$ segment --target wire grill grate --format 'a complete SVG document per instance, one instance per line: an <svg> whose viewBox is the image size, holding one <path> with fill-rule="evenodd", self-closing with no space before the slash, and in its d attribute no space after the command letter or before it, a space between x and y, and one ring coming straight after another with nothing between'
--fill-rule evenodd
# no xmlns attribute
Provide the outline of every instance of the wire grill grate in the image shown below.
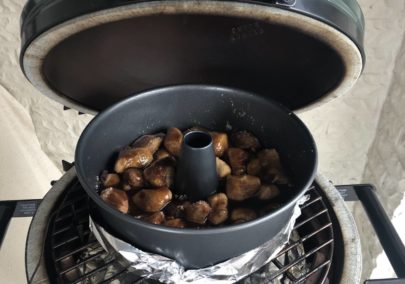
<svg viewBox="0 0 405 284"><path fill-rule="evenodd" d="M139 277L117 253L106 253L92 235L89 229L89 208L88 197L77 180L63 195L54 215L47 237L46 259L48 271L54 283L111 283L115 280L119 283L158 283L155 281ZM336 229L331 217L333 213L318 186L314 184L307 192L311 197L301 208L302 214L298 219L289 242L270 263L260 269L255 273L239 282L245 284L262 282L285 283L324 283L330 270L333 258L335 237L333 233Z"/></svg>

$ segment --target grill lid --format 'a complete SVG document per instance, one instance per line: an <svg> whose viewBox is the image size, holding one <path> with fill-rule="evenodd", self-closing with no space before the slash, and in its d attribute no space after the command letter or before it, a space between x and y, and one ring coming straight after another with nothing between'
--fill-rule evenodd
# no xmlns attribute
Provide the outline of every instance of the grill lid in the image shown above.
<svg viewBox="0 0 405 284"><path fill-rule="evenodd" d="M327 101L349 90L360 76L364 62L363 49L364 20L360 9L355 0L335 1L317 0L248 2L234 1L156 1L100 0L96 1L68 0L51 1L31 0L23 11L21 34L22 39L21 66L26 76L38 90L66 106L87 113L95 113L128 96L153 88L179 84L211 84L238 88L273 98L293 110L306 109Z"/></svg>

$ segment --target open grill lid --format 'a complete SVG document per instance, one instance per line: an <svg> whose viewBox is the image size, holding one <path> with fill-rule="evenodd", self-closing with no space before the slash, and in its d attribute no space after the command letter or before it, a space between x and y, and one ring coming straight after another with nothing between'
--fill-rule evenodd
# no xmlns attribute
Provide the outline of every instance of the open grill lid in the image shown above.
<svg viewBox="0 0 405 284"><path fill-rule="evenodd" d="M22 46L20 58L21 66L26 76L39 91L68 107L93 114L128 96L153 88L181 84L209 84L239 88L273 98L292 110L302 110L327 101L348 91L360 76L364 62L363 42L364 22L360 8L355 0L329 1L325 0L233 1L194 1L68 0L30 0L24 9L21 28Z"/></svg>

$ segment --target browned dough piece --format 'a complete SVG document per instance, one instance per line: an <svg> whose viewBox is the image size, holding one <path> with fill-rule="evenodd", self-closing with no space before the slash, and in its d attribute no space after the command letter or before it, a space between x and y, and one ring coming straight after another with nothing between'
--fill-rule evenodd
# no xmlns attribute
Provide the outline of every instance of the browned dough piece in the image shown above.
<svg viewBox="0 0 405 284"><path fill-rule="evenodd" d="M226 133L218 132L210 132L210 134L212 138L212 142L214 149L215 154L217 157L221 157L227 150L229 146L228 137Z"/></svg>
<svg viewBox="0 0 405 284"><path fill-rule="evenodd" d="M250 198L254 196L259 190L261 183L260 179L257 177L248 175L240 176L235 176L231 175L227 177L226 188L226 193L229 199L237 201L242 201Z"/></svg>
<svg viewBox="0 0 405 284"><path fill-rule="evenodd" d="M175 162L172 158L168 157L163 159L155 161L148 167L144 171L144 176L147 181L154 187L170 187L173 185L175 176Z"/></svg>
<svg viewBox="0 0 405 284"><path fill-rule="evenodd" d="M129 201L126 192L112 187L105 189L101 192L100 196L104 201L123 213L128 213L129 207Z"/></svg>
<svg viewBox="0 0 405 284"><path fill-rule="evenodd" d="M232 174L235 175L242 175L246 173L246 163L248 159L249 156L247 152L241 149L237 148L229 148L227 152L227 155L230 166L232 170Z"/></svg>
<svg viewBox="0 0 405 284"><path fill-rule="evenodd" d="M180 155L183 139L183 135L181 131L177 128L172 128L167 129L167 133L163 142L166 149L169 153L177 157Z"/></svg>
<svg viewBox="0 0 405 284"><path fill-rule="evenodd" d="M170 202L172 198L172 194L169 188L164 187L157 189L143 189L135 194L132 199L136 207L144 211L144 212L148 212L152 213L157 212L161 210Z"/></svg>
<svg viewBox="0 0 405 284"><path fill-rule="evenodd" d="M280 194L279 188L275 185L269 184L264 184L262 185L261 185L258 193L257 194L258 199L261 200L268 200L272 199L276 197Z"/></svg>
<svg viewBox="0 0 405 284"><path fill-rule="evenodd" d="M231 174L231 169L229 165L225 162L217 157L216 160L216 168L218 176L222 179L223 178Z"/></svg>
<svg viewBox="0 0 405 284"><path fill-rule="evenodd" d="M161 133L160 134L152 135L144 135L139 138L134 142L132 143L131 147L134 148L145 148L147 149L153 154L158 150L163 140L164 135L165 134Z"/></svg>
<svg viewBox="0 0 405 284"><path fill-rule="evenodd" d="M156 212L150 215L145 216L141 217L141 219L150 223L155 224L163 224L161 223L165 222L165 216L163 212L161 211L157 212Z"/></svg>
<svg viewBox="0 0 405 284"><path fill-rule="evenodd" d="M164 224L165 226L177 228L184 228L186 227L186 223L181 219L179 218L175 218L177 219L166 220L166 222Z"/></svg>
<svg viewBox="0 0 405 284"><path fill-rule="evenodd" d="M132 188L142 188L144 185L144 180L142 171L138 169L134 168L128 168L124 171L123 176L124 183L127 184Z"/></svg>
<svg viewBox="0 0 405 284"><path fill-rule="evenodd" d="M120 182L120 178L118 174L112 173L108 173L107 171L103 171L100 178L102 183L105 188L112 187L118 185Z"/></svg>
<svg viewBox="0 0 405 284"><path fill-rule="evenodd" d="M212 209L212 212L208 215L208 219L212 224L217 225L222 223L226 221L228 217L228 199L225 193L218 193L208 197L207 200Z"/></svg>
<svg viewBox="0 0 405 284"><path fill-rule="evenodd" d="M247 168L247 172L249 175L260 176L261 172L262 172L262 168L260 160L258 158L254 158L248 163Z"/></svg>
<svg viewBox="0 0 405 284"><path fill-rule="evenodd" d="M126 148L121 151L117 160L115 164L114 170L118 173L122 173L125 169L130 168L143 168L147 166L151 163L153 159L153 155L152 154L148 149L144 148Z"/></svg>
<svg viewBox="0 0 405 284"><path fill-rule="evenodd" d="M247 131L240 131L233 133L231 136L231 140L233 143L235 147L243 149L252 151L254 152L261 148L261 146L259 140L251 133Z"/></svg>
<svg viewBox="0 0 405 284"><path fill-rule="evenodd" d="M205 224L207 217L211 211L212 210L208 203L204 201L197 201L197 202L189 204L185 206L185 211L186 219L187 221L199 224Z"/></svg>
<svg viewBox="0 0 405 284"><path fill-rule="evenodd" d="M169 157L171 157L170 153L165 149L160 149L154 154L155 160L155 161L163 159Z"/></svg>
<svg viewBox="0 0 405 284"><path fill-rule="evenodd" d="M235 208L231 213L230 219L232 223L243 223L257 218L257 214L256 213L253 209L245 208Z"/></svg>

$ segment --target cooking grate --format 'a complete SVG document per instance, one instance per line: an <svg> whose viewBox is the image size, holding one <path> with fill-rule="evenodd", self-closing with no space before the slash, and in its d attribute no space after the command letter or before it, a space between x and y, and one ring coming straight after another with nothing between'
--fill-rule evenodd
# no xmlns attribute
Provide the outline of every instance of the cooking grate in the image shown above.
<svg viewBox="0 0 405 284"><path fill-rule="evenodd" d="M46 241L45 256L48 271L52 283L158 283L149 279L141 278L118 253L107 253L92 235L89 229L89 205L87 195L77 180L65 191L56 207L56 213L52 215ZM307 191L311 198L301 207L303 213L298 219L288 244L280 252L275 259L255 273L240 281L244 284L255 283L322 283L335 282L340 274L338 270L342 261L341 252L334 249L336 241L340 241L340 232L332 210L320 188L316 184Z"/></svg>

